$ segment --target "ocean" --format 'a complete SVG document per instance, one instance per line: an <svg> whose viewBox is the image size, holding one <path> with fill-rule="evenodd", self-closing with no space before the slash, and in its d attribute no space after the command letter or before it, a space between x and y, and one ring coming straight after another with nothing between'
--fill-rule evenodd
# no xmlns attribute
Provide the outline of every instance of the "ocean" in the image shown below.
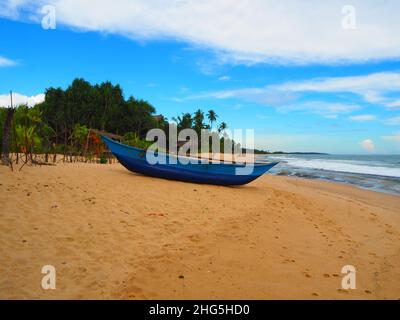
<svg viewBox="0 0 400 320"><path fill-rule="evenodd" d="M291 154L289 155L269 155L257 156L257 159L263 161L280 161L279 165L275 166L270 172L276 175L294 176L305 178L326 180L355 185L362 188L398 195L400 195L400 155L329 155L309 154L305 155Z"/></svg>

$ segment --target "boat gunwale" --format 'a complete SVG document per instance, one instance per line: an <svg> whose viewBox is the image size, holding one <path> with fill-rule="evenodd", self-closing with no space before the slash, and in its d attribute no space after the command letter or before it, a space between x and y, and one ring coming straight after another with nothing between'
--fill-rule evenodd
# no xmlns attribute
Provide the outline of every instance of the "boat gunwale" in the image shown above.
<svg viewBox="0 0 400 320"><path fill-rule="evenodd" d="M237 164L232 162L227 163L223 160L204 158L195 157L191 157L179 155L172 154L161 151L157 152L163 154L164 154L169 157L172 157L188 159L195 159L200 160L198 164L205 165L220 165L238 167L245 167L247 162L245 162L241 164ZM124 144L114 140L105 136L101 135L102 140L106 140L118 145L122 146L122 147L140 152L146 152L145 150ZM267 166L272 164L276 165L280 162L257 163L255 162L250 162L247 164L251 164L256 167ZM202 160L208 160L208 163L202 163ZM221 161L218 163L213 163L210 161Z"/></svg>

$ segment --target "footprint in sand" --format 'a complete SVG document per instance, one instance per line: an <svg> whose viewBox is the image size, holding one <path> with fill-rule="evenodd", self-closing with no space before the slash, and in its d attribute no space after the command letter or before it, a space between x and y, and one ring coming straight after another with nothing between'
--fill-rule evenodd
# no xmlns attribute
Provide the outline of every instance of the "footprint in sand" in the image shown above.
<svg viewBox="0 0 400 320"><path fill-rule="evenodd" d="M290 259L286 259L281 263L294 263L295 261L296 260Z"/></svg>
<svg viewBox="0 0 400 320"><path fill-rule="evenodd" d="M126 287L126 285L123 287L127 288L125 290L129 293L126 295L130 298L134 298L141 294L143 291L140 287L134 286L132 286Z"/></svg>
<svg viewBox="0 0 400 320"><path fill-rule="evenodd" d="M347 293L345 294L349 293L349 291L344 289L338 289L337 291L340 293Z"/></svg>
<svg viewBox="0 0 400 320"><path fill-rule="evenodd" d="M194 235L190 235L188 236L189 240L191 240L193 242L198 242L202 239L201 238L199 235L195 234Z"/></svg>

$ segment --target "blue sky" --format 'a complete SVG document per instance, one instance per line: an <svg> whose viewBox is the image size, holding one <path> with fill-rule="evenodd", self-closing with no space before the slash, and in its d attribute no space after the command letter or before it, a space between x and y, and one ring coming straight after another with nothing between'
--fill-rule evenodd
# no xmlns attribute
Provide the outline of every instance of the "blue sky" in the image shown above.
<svg viewBox="0 0 400 320"><path fill-rule="evenodd" d="M109 80L122 86L126 97L130 95L147 100L169 119L183 112L192 112L199 108L206 110L212 108L230 128L255 128L256 147L271 150L298 151L317 151L335 153L400 153L400 26L393 14L400 6L390 1L387 7L375 9L373 1L355 2L355 12L360 12L355 29L343 30L343 2L337 1L337 7L326 8L315 2L313 9L319 18L311 21L303 9L291 1L281 7L264 8L265 2L254 1L252 6L240 1L204 1L201 7L190 1L170 1L168 9L158 1L136 1L114 0L115 6L99 1L89 1L91 7L74 0L38 1L0 1L0 33L3 45L0 50L0 104L7 105L9 89L14 90L16 101L33 103L40 100L45 89L51 86L65 88L75 77L82 77L93 83ZM43 5L49 3L56 9L56 30L45 30L41 24ZM283 25L278 21L263 25L263 21L275 19L278 11L282 17L297 11L297 15ZM388 14L377 25L375 17L368 14L372 10L378 14Z"/></svg>

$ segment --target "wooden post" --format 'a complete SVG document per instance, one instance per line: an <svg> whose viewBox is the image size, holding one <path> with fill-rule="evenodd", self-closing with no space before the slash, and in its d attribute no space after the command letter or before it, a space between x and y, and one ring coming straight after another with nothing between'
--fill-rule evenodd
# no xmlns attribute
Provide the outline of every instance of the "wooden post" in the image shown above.
<svg viewBox="0 0 400 320"><path fill-rule="evenodd" d="M19 146L17 140L17 135L15 125L15 121L14 118L12 122L13 134L15 147L16 155L16 163L18 166L19 162Z"/></svg>
<svg viewBox="0 0 400 320"><path fill-rule="evenodd" d="M89 128L88 134L86 139L86 143L84 151L85 162L87 162L87 156L89 145L91 130L91 128Z"/></svg>

